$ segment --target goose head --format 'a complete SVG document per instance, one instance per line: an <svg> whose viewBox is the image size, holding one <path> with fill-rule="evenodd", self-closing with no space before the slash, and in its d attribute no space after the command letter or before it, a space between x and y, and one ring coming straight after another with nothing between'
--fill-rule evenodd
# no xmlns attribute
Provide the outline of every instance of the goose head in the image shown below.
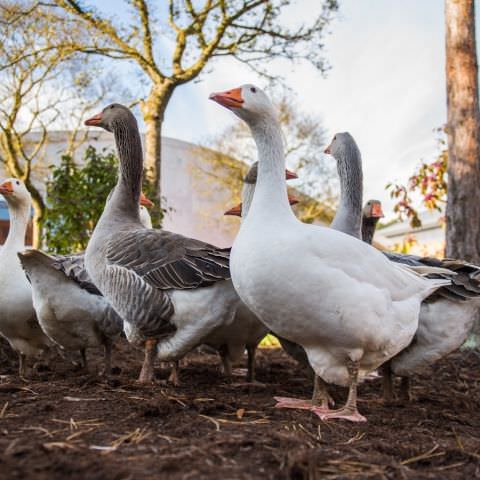
<svg viewBox="0 0 480 480"><path fill-rule="evenodd" d="M377 219L377 220L384 217L381 202L377 200L372 199L372 200L367 201L363 209L363 217L369 219Z"/></svg>
<svg viewBox="0 0 480 480"><path fill-rule="evenodd" d="M150 215L147 209L154 206L154 202L147 198L143 191L142 191L140 195L139 204L139 216L141 224L146 228L152 228L152 223ZM107 206L113 195L115 189L112 189L109 193L106 200L106 204Z"/></svg>
<svg viewBox="0 0 480 480"><path fill-rule="evenodd" d="M31 196L25 185L23 181L15 178L10 178L3 181L0 185L0 194L3 195L8 204L14 207L17 206L26 206L30 205L31 201Z"/></svg>
<svg viewBox="0 0 480 480"><path fill-rule="evenodd" d="M258 161L257 161L252 164L244 178L244 183L255 185L257 180L258 172ZM286 180L297 179L298 175L294 172L288 169L285 169L285 176Z"/></svg>
<svg viewBox="0 0 480 480"><path fill-rule="evenodd" d="M233 207L225 212L224 215L238 216L241 217L242 215L242 203L239 203L239 204ZM292 206L298 203L299 203L299 201L294 195L288 194L288 196L289 204Z"/></svg>
<svg viewBox="0 0 480 480"><path fill-rule="evenodd" d="M147 198L143 192L141 192L140 201L139 213L140 221L144 228L152 229L152 221L148 209L154 206L154 204L151 200Z"/></svg>
<svg viewBox="0 0 480 480"><path fill-rule="evenodd" d="M84 122L86 126L98 126L110 132L114 132L114 129L126 124L132 123L137 124L135 117L128 107L118 103L112 103L104 108L101 112L89 118Z"/></svg>
<svg viewBox="0 0 480 480"><path fill-rule="evenodd" d="M150 208L154 206L154 203L148 198L146 196L143 192L141 192L140 199L140 206L146 207Z"/></svg>
<svg viewBox="0 0 480 480"><path fill-rule="evenodd" d="M354 153L355 155L359 154L359 150L357 145L352 135L348 132L342 132L335 134L329 146L325 149L324 153L332 155L335 159L346 158L350 158Z"/></svg>
<svg viewBox="0 0 480 480"><path fill-rule="evenodd" d="M252 84L246 84L236 88L222 92L212 93L209 98L230 110L236 115L245 121L250 124L256 120L260 119L277 118L276 110L265 92L258 87Z"/></svg>
<svg viewBox="0 0 480 480"><path fill-rule="evenodd" d="M253 197L254 192L258 174L258 160L252 164L244 178L244 186L242 194L242 198L245 203L249 205ZM224 213L224 215L242 216L242 209L243 201L237 205L238 206L233 207ZM287 180L294 179L298 178L297 174L291 170L285 169L285 179ZM294 196L290 195L289 194L289 201L291 206L299 202Z"/></svg>
<svg viewBox="0 0 480 480"><path fill-rule="evenodd" d="M149 207L149 208L154 206L154 202L153 202L148 198L146 196L143 191L140 193L139 204L140 206ZM106 200L107 205L110 201L113 195L115 188L113 188L109 193Z"/></svg>

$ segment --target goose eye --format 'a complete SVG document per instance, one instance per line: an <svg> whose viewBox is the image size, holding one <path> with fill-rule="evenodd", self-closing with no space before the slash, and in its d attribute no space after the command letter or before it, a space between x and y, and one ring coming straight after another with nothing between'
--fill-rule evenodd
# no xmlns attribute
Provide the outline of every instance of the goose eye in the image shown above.
<svg viewBox="0 0 480 480"><path fill-rule="evenodd" d="M20 183L17 179L16 184L19 185L20 185Z"/></svg>
<svg viewBox="0 0 480 480"><path fill-rule="evenodd" d="M110 109L113 109L114 107L114 105L112 105L111 104Z"/></svg>
<svg viewBox="0 0 480 480"><path fill-rule="evenodd" d="M256 88L255 87L251 87L250 90L252 93L256 93Z"/></svg>

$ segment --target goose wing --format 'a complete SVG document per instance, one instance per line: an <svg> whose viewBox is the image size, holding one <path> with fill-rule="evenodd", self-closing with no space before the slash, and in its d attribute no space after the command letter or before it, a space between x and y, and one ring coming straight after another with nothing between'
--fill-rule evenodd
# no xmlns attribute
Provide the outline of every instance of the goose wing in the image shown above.
<svg viewBox="0 0 480 480"><path fill-rule="evenodd" d="M446 269L452 271L452 275L434 273L427 276L431 278L448 278L452 284L443 286L428 298L432 301L435 297L440 296L456 301L464 301L474 298L480 298L480 267L470 263L461 260L449 259L440 259L429 257L423 257L393 253L384 253L388 258L395 262L417 267L423 266Z"/></svg>
<svg viewBox="0 0 480 480"><path fill-rule="evenodd" d="M85 254L82 252L77 254L65 255L51 255L54 260L52 264L53 267L62 272L69 278L79 285L79 287L95 295L101 295L101 293L93 283L85 268L84 260Z"/></svg>
<svg viewBox="0 0 480 480"><path fill-rule="evenodd" d="M230 249L222 249L201 241L163 230L140 229L121 233L109 242L106 255L108 262L112 265L126 268L133 271L153 287L161 290L176 289L192 289L211 285L218 281L230 279L229 261Z"/></svg>

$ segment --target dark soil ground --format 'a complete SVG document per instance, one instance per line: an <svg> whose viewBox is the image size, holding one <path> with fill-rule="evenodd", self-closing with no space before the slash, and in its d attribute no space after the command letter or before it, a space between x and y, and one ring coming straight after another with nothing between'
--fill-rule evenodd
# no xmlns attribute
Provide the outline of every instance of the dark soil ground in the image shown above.
<svg viewBox="0 0 480 480"><path fill-rule="evenodd" d="M436 365L432 373L416 377L413 383L414 401L407 405L398 404L387 406L378 401L379 380L368 381L360 386L360 410L368 417L368 423L354 424L342 420L322 422L312 412L273 408L275 395L310 397L311 383L303 372L279 349L264 349L259 352L257 378L265 385L251 388L239 383L244 379L237 375L230 383L218 372L218 358L210 355L192 354L184 364L181 377L182 386L177 388L160 382L168 376L168 369L158 369L158 381L153 386L139 386L134 381L139 371L141 353L132 350L125 344L120 344L115 353L115 373L107 380L95 376L95 362L100 363L100 355L93 355L89 374L76 370L63 359L28 382L19 381L15 374L16 366L0 347L3 375L0 385L0 478L17 479L119 480L128 479L361 479L365 478L436 479L480 479L480 355L472 350L455 354ZM344 389L333 389L334 396L341 402L345 397Z"/></svg>

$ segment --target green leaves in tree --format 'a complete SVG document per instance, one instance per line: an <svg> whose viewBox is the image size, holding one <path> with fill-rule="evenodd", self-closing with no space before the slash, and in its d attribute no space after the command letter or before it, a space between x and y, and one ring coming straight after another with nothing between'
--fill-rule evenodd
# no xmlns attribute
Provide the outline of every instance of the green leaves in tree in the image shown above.
<svg viewBox="0 0 480 480"><path fill-rule="evenodd" d="M64 254L85 250L91 235L100 216L103 211L107 196L117 182L117 159L113 153L97 152L95 148L89 146L85 152L83 165L77 165L71 156L63 155L60 165L51 167L51 179L47 184L47 210L45 216L44 230L45 234L44 238L48 251Z"/></svg>
<svg viewBox="0 0 480 480"><path fill-rule="evenodd" d="M48 251L62 254L73 253L85 250L98 220L102 214L107 197L116 184L118 168L118 160L113 152L98 152L94 147L90 146L85 150L84 161L78 166L70 155L63 155L59 166L50 166L51 178L47 184L47 207L44 226L44 240ZM150 211L153 225L160 226L165 212L157 201ZM143 190L146 196L155 201L154 190L144 175Z"/></svg>

